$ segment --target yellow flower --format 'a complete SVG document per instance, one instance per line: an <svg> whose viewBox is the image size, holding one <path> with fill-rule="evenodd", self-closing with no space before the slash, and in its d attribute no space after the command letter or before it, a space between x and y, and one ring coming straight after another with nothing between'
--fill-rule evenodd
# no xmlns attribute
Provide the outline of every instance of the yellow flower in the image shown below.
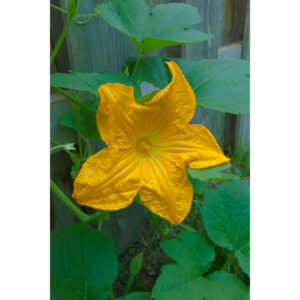
<svg viewBox="0 0 300 300"><path fill-rule="evenodd" d="M202 125L188 125L194 114L196 103L194 92L175 62L167 63L172 75L172 79L168 86L159 92L148 102L144 105L138 104L135 100L133 87L115 83L104 84L98 88L101 100L97 114L97 125L101 136L108 147L91 156L83 165L74 183L73 197L79 204L103 210L118 210L129 206L138 193L143 204L154 213L174 224L178 224L182 222L190 210L193 197L193 188L187 177L186 166L197 169L206 168L227 162L231 160L225 156L210 131Z"/></svg>

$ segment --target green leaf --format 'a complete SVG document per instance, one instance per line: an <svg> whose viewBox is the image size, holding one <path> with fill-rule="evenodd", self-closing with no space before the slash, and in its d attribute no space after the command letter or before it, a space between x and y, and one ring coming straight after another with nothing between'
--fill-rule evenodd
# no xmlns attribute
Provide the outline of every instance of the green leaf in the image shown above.
<svg viewBox="0 0 300 300"><path fill-rule="evenodd" d="M186 4L178 3L160 4L151 9L145 0L115 0L98 6L99 11L104 20L112 26L123 33L130 38L139 53L146 54L157 49L169 46L183 44L192 44L207 40L212 36L208 34L189 27L201 21L197 8L191 6Z"/></svg>
<svg viewBox="0 0 300 300"><path fill-rule="evenodd" d="M66 112L59 117L58 123L62 126L70 128L77 130L78 129L81 134L86 137L92 139L99 140L100 138L97 127L96 122L96 110L94 100L88 100L84 102L92 110L86 110L81 108L77 109L74 109L70 111Z"/></svg>
<svg viewBox="0 0 300 300"><path fill-rule="evenodd" d="M200 272L200 274L206 272L215 258L215 253L213 245L206 239L204 235L198 232L180 232L177 238L167 240L160 243L160 245L164 252L180 265L185 267L189 269L198 269Z"/></svg>
<svg viewBox="0 0 300 300"><path fill-rule="evenodd" d="M217 166L203 169L193 169L187 168L188 175L193 179L195 180L199 180L204 182L213 181L217 181L217 182L236 179L239 179L239 176L229 173L228 174L228 169L232 167L230 163L226 163ZM223 172L227 169L227 173Z"/></svg>
<svg viewBox="0 0 300 300"><path fill-rule="evenodd" d="M235 114L249 114L249 96L250 90L249 62L245 60L230 60L228 59L192 61L194 60L169 58L163 57L144 57L140 62L138 70L134 77L138 81L146 81L162 89L169 83L171 77L167 67L164 61L174 61L178 64L194 91L196 96L198 106L223 112ZM132 58L127 61L128 66L132 69L135 62Z"/></svg>
<svg viewBox="0 0 300 300"><path fill-rule="evenodd" d="M250 276L250 246L248 243L245 247L235 252L236 257L242 270L249 276Z"/></svg>
<svg viewBox="0 0 300 300"><path fill-rule="evenodd" d="M217 271L213 273L208 275L207 278L208 279L225 283L226 284L231 284L241 289L241 292L244 291L246 295L249 291L248 287L245 285L243 281L236 276L230 273L223 271Z"/></svg>
<svg viewBox="0 0 300 300"><path fill-rule="evenodd" d="M120 300L150 300L152 299L151 294L152 293L144 292L136 292L132 293L123 297L117 299Z"/></svg>
<svg viewBox="0 0 300 300"><path fill-rule="evenodd" d="M137 71L132 78L136 81L142 82L144 81L148 82L161 89L168 85L168 84L171 79L171 74L168 69L165 63L166 58L161 56L146 56L141 59ZM134 66L136 62L136 58L129 58L126 63L131 73L133 72Z"/></svg>
<svg viewBox="0 0 300 300"><path fill-rule="evenodd" d="M250 101L249 97L250 93L249 66L249 62L245 60L209 60L195 61L183 59L172 59L177 63L182 70L186 78L191 85L196 95L198 106L227 113L238 114L249 114Z"/></svg>
<svg viewBox="0 0 300 300"><path fill-rule="evenodd" d="M132 259L130 265L130 273L131 275L135 275L139 273L142 267L143 257L143 252L141 252Z"/></svg>
<svg viewBox="0 0 300 300"><path fill-rule="evenodd" d="M206 182L201 181L193 177L189 176L189 181L191 182L193 186L193 190L195 194L199 195L203 195L205 192L207 188L206 186Z"/></svg>
<svg viewBox="0 0 300 300"><path fill-rule="evenodd" d="M106 235L91 228L90 226L81 224L74 224L68 227L58 229L51 232L51 300L72 300L76 299L97 300L106 300L109 295L109 288L117 277L118 271L118 263L116 250L112 241Z"/></svg>
<svg viewBox="0 0 300 300"><path fill-rule="evenodd" d="M216 190L209 190L205 193L204 202L201 208L202 217L210 239L219 246L235 252L241 267L248 275L249 273L249 244L250 236L249 195L249 185L240 181L231 181L218 186Z"/></svg>
<svg viewBox="0 0 300 300"><path fill-rule="evenodd" d="M186 273L182 268L169 265L170 266L163 266L162 273L156 282L153 291L153 297L157 300L171 300L178 299L201 300L244 300L244 297L248 294L247 289L243 288L233 280L228 279L223 281L219 280L210 280L200 277L195 274Z"/></svg>
<svg viewBox="0 0 300 300"><path fill-rule="evenodd" d="M70 72L72 73L55 73L51 75L50 79L50 83L51 87L64 88L75 90L83 92L88 92L93 94L98 97L98 93L97 91L99 86L108 83L121 83L127 85L132 86L136 88L136 83L129 78L124 74L118 74L102 72L96 73Z"/></svg>

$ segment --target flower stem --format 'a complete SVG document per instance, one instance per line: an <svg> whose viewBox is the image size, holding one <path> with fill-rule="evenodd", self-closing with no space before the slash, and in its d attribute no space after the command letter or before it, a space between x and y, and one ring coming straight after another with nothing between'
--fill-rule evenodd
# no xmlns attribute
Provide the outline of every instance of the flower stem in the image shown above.
<svg viewBox="0 0 300 300"><path fill-rule="evenodd" d="M135 75L138 69L139 64L144 55L140 54L138 54L138 57L137 57L135 65L132 73L131 76L132 77Z"/></svg>
<svg viewBox="0 0 300 300"><path fill-rule="evenodd" d="M110 286L110 300L116 300L113 288L114 287Z"/></svg>
<svg viewBox="0 0 300 300"><path fill-rule="evenodd" d="M70 200L68 196L64 194L64 192L56 185L52 179L50 179L50 185L51 189L56 195L64 204L64 205L72 211L80 220L80 221L84 222L88 221L89 217L84 213Z"/></svg>
<svg viewBox="0 0 300 300"><path fill-rule="evenodd" d="M51 55L50 62L50 64L52 64L62 44L68 31L69 27L70 26L73 18L68 16L67 22L59 38Z"/></svg>
<svg viewBox="0 0 300 300"><path fill-rule="evenodd" d="M153 213L149 212L149 215L156 229L159 233L160 236L162 240L166 240L167 238L167 237L164 232L162 227L159 222L157 218Z"/></svg>

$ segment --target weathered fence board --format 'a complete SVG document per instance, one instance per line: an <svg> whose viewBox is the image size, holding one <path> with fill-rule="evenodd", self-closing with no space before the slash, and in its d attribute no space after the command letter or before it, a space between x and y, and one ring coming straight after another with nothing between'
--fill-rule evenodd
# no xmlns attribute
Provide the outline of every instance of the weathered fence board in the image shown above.
<svg viewBox="0 0 300 300"><path fill-rule="evenodd" d="M73 70L85 72L101 71L112 72L119 72L129 55L130 56L134 56L136 52L134 47L129 39L106 23L102 18L93 18L86 24L77 24L73 22L67 35L67 45L71 60L71 66ZM86 1L81 1L80 12L82 14L92 13L99 1L95 0L84 0ZM68 0L62 0L62 6L66 7Z"/></svg>

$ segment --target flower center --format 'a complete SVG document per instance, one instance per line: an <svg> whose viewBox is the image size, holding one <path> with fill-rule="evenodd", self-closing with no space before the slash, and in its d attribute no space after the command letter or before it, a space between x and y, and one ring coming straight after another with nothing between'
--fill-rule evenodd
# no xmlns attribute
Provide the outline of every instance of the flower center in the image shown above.
<svg viewBox="0 0 300 300"><path fill-rule="evenodd" d="M137 152L138 152L142 154L148 154L152 146L152 144L149 138L147 137L144 137L140 138L137 142L136 146Z"/></svg>

